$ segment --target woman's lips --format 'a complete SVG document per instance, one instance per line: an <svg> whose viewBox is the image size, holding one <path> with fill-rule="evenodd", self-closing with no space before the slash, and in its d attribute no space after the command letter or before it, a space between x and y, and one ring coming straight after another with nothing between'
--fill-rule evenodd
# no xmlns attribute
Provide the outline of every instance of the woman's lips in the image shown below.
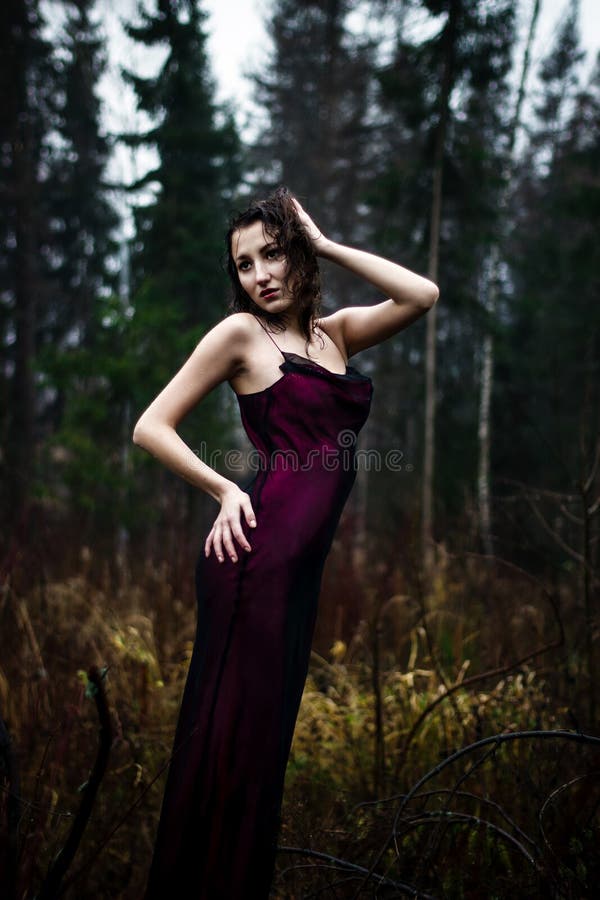
<svg viewBox="0 0 600 900"><path fill-rule="evenodd" d="M267 289L263 290L260 294L261 299L267 299L271 297L278 292L278 288L269 288L271 289Z"/></svg>

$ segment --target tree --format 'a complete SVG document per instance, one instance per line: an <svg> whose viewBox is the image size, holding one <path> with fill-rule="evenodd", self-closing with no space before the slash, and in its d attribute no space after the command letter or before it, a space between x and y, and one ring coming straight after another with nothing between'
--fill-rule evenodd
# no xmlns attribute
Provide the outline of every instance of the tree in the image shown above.
<svg viewBox="0 0 600 900"><path fill-rule="evenodd" d="M98 310L116 288L115 261L115 231L119 223L117 213L107 197L106 172L110 149L107 139L101 132L99 99L96 88L105 68L104 50L97 26L91 23L90 16L95 0L69 0L64 31L58 38L60 57L57 63L57 116L56 131L59 141L50 161L46 187L46 217L49 223L45 235L48 299L40 316L40 368L43 373L47 401L43 413L47 432L51 433L60 427L68 395L83 389L79 360L82 351L93 352L100 315Z"/></svg>
<svg viewBox="0 0 600 900"><path fill-rule="evenodd" d="M498 198L503 187L502 168L506 145L508 82L514 37L515 2L508 0L493 5L483 2L465 4L459 0L433 0L421 4L440 26L428 38L416 41L401 3L397 6L400 25L396 50L390 62L381 70L381 101L392 127L388 127L388 162L374 184L374 200L382 205L390 241L398 228L397 242L441 285L441 303L427 317L424 353L418 328L405 338L409 356L426 370L423 448L412 441L412 455L423 452L421 527L421 544L425 571L429 571L432 561L432 540L435 532L442 534L444 514L462 511L476 459L475 403L477 378L476 355L464 353L465 341L470 347L486 319L479 301L480 285L498 220ZM437 373L436 352L443 352L444 366ZM434 468L435 446L445 447ZM434 528L434 495L439 525ZM434 469L439 488L434 492Z"/></svg>
<svg viewBox="0 0 600 900"><path fill-rule="evenodd" d="M53 302L47 320L42 323L46 344L62 349L69 345L92 346L94 339L94 306L116 288L114 259L116 252L115 231L120 221L109 199L105 173L111 150L106 136L102 134L100 120L101 112L97 86L105 70L104 46L96 25L89 19L96 0L68 0L65 30L59 38L60 55L57 88L61 100L57 130L60 142L51 164L47 185L49 214L53 225L47 237L50 274L52 278Z"/></svg>
<svg viewBox="0 0 600 900"><path fill-rule="evenodd" d="M2 5L0 16L0 69L2 104L0 127L3 136L0 177L4 214L0 239L2 247L2 341L7 361L2 375L3 391L8 401L2 423L2 430L6 448L2 468L2 479L7 486L4 518L13 524L21 520L28 504L32 489L37 438L35 365L39 300L43 293L42 274L40 264L44 226L42 219L43 167L49 153L48 136L52 126L55 71L49 44L42 37L42 21L37 0L10 0Z"/></svg>
<svg viewBox="0 0 600 900"><path fill-rule="evenodd" d="M499 194L499 206L501 217L498 226L498 237L490 246L488 263L482 274L482 302L491 319L496 316L498 295L502 276L501 271L506 262L504 255L504 240L508 227L508 210L509 192L513 182L513 176L516 165L516 140L522 124L521 118L530 63L530 55L541 6L541 0L534 0L527 40L525 45L514 114L508 130L505 163L504 185ZM478 498L481 540L485 551L489 556L493 553L491 498L491 401L493 389L494 337L493 330L489 327L483 337L479 413L479 443Z"/></svg>
<svg viewBox="0 0 600 900"><path fill-rule="evenodd" d="M583 614L574 616L576 657L584 660L589 687L588 721L596 721L597 652L593 641L598 615L598 479L600 456L600 365L600 320L597 301L600 284L600 269L595 248L600 221L600 192L597 176L600 153L600 71L597 66L588 85L583 88L578 77L581 57L576 6L565 18L554 47L541 65L542 94L515 195L516 226L511 237L511 274L514 294L509 324L499 348L499 375L496 430L506 430L509 418L520 423L521 440L504 443L495 461L507 480L525 486L524 495L535 514L536 531L529 527L527 537L519 532L520 544L531 547L566 572L576 566Z"/></svg>
<svg viewBox="0 0 600 900"><path fill-rule="evenodd" d="M283 182L304 201L324 233L347 242L364 240L366 232L362 208L372 152L373 124L370 119L376 49L373 41L351 32L348 22L349 15L361 6L357 0L313 0L299 4L291 0L274 0L269 17L269 28L273 42L273 54L270 63L253 76L257 109L257 136L253 142L250 160L254 165L253 188L263 192ZM336 267L324 266L327 284L331 286L333 295L345 296L345 304L356 289L355 280L346 278Z"/></svg>
<svg viewBox="0 0 600 900"><path fill-rule="evenodd" d="M130 188L133 193L145 188L154 195L150 200L139 199L134 209L135 231L131 260L133 317L126 331L132 374L130 397L133 414L138 413L175 373L203 334L225 311L226 283L221 263L224 252L223 234L239 178L240 144L230 112L216 107L206 52L205 15L194 0L158 0L155 13L140 11L140 24L126 26L129 36L149 48L165 47L166 56L158 74L147 79L126 71L125 78L134 88L139 109L148 114L152 123L147 132L123 136L130 146L154 148L158 163ZM209 447L216 447L230 430L229 404L220 407L218 390L203 402L194 419L194 430ZM156 510L164 503L160 489L167 474L161 473L158 486L155 478L146 488ZM179 493L173 508L191 508L194 491L182 484L188 503L182 503ZM190 431L191 446L199 446Z"/></svg>

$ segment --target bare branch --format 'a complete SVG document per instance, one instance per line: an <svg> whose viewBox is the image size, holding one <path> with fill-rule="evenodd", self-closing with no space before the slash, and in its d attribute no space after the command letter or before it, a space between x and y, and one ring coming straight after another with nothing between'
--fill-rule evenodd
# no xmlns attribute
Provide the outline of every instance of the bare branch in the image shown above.
<svg viewBox="0 0 600 900"><path fill-rule="evenodd" d="M568 545L548 523L537 506L529 496L525 494L525 498L536 517L544 529L567 554L577 561L580 565L585 566L586 562L581 554Z"/></svg>
<svg viewBox="0 0 600 900"><path fill-rule="evenodd" d="M88 673L89 682L93 687L94 697L100 723L99 744L95 763L89 778L83 789L80 807L75 817L65 844L54 860L40 890L37 900L56 900L64 891L63 878L75 855L90 817L96 796L107 766L112 740L112 730L109 710L103 682L104 676L97 666L92 666Z"/></svg>
<svg viewBox="0 0 600 900"><path fill-rule="evenodd" d="M495 556L491 557L473 552L468 552L463 555L501 563L505 566L513 569L524 575L531 581L539 585L546 596L553 610L559 633L556 640L534 650L509 664L459 680L428 704L413 724L400 749L396 763L394 777L398 779L399 771L411 744L422 725L434 709L452 694L457 691L491 677L502 676L549 651L562 646L564 642L564 631L554 596L535 578L515 564Z"/></svg>
<svg viewBox="0 0 600 900"><path fill-rule="evenodd" d="M595 478L600 460L600 436L597 436L594 458L588 478L583 482L582 489L584 494L587 494L591 487Z"/></svg>
<svg viewBox="0 0 600 900"><path fill-rule="evenodd" d="M491 746L495 750L503 743L526 740L563 740L593 745L600 750L600 738L579 732L572 732L561 730L552 730L544 731L536 730L518 732L502 733L482 739L459 750L452 754L421 777L403 797L396 813L390 834L379 851L369 871L354 897L358 897L361 891L371 878L371 874L380 863L385 853L394 839L399 820L408 803L416 797L420 788L449 766L465 756L482 748Z"/></svg>
<svg viewBox="0 0 600 900"><path fill-rule="evenodd" d="M2 885L6 893L2 895L8 900L12 900L16 897L18 834L18 827L21 816L21 805L19 772L13 748L13 743L9 732L2 718L0 716L0 776L4 775L7 786L8 794L6 811L7 815L7 829L6 852L5 861L0 856L0 861L3 865Z"/></svg>
<svg viewBox="0 0 600 900"><path fill-rule="evenodd" d="M304 848L282 846L278 846L278 852L292 854L296 854L310 858L318 859L342 869L364 875L369 874L366 868L357 864L330 855L325 853ZM381 875L373 873L371 877L381 885L389 886L408 894L411 896L417 896L426 900L435 900L430 895L425 893L411 885L393 880Z"/></svg>

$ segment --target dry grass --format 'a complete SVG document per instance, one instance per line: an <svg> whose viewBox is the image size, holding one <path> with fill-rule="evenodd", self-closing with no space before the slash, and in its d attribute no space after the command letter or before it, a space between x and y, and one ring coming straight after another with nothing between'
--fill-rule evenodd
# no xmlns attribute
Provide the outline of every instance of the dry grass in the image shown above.
<svg viewBox="0 0 600 900"><path fill-rule="evenodd" d="M514 730L571 728L574 705L563 690L578 665L561 646L511 670L511 662L556 638L556 618L542 590L524 589L524 581L471 563L456 567L445 561L428 596L393 569L377 593L363 589L370 602L362 620L347 639L330 634L329 648L315 647L287 772L281 845L310 848L365 866L385 843L398 796L454 750L488 735ZM53 856L63 843L96 752L98 726L92 702L86 697L86 671L91 664L107 668L106 679L115 735L109 765L90 823L69 875L77 876L66 898L140 898L150 857L168 757L195 630L194 610L188 598L174 596L167 571L147 568L141 581L117 593L85 574L20 590L6 585L0 604L3 653L0 662L0 705L19 756L23 813L20 829L20 898L34 895ZM421 823L404 836L402 860L388 847L378 869L400 880L431 878L447 897L500 896L505 879L512 879L514 897L519 896L519 876L532 897L537 883L502 841L485 829L453 825L434 839ZM476 771L460 789L480 799L464 801L481 815L489 799L529 830L552 781L586 773L588 797L592 786L592 757L581 751L527 745L503 750ZM332 889L333 871L280 853L274 895L278 898L321 896L355 896L356 879ZM582 830L579 849L552 823L553 850L569 873L579 867L580 886L586 884L597 858L588 862L590 834L597 835L598 813L588 808L588 831ZM425 821L454 787L466 771L455 769L435 783L435 797L420 813ZM564 816L574 814L576 789L565 792ZM321 602L334 608L341 600L328 589ZM430 864L424 873L418 862L426 847ZM476 894L476 884L491 886L488 893ZM564 590L563 605L577 603ZM375 896L372 883L361 896ZM4 821L6 793L0 811Z"/></svg>

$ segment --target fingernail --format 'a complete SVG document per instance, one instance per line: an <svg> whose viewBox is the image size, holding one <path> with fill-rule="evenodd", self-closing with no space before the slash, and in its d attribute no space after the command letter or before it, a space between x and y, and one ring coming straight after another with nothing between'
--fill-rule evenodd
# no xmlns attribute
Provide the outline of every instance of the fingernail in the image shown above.
<svg viewBox="0 0 600 900"><path fill-rule="evenodd" d="M231 556L231 560L235 563L237 561L237 557L233 556Z"/></svg>
<svg viewBox="0 0 600 900"><path fill-rule="evenodd" d="M219 561L219 562L223 562L223 557L221 556L218 557Z"/></svg>

